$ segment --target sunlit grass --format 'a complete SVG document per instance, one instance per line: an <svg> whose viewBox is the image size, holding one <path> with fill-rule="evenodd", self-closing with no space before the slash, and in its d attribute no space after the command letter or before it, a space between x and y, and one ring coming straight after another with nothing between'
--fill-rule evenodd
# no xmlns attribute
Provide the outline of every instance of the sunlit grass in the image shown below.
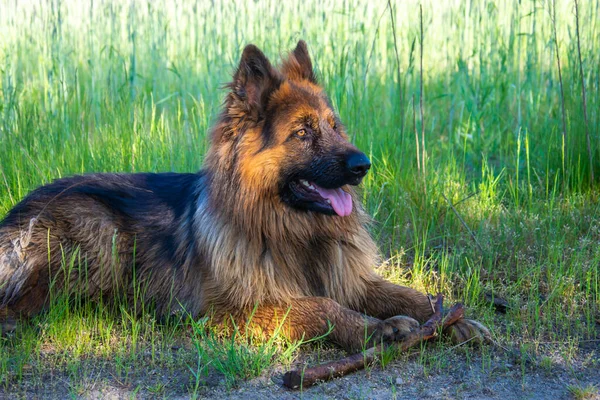
<svg viewBox="0 0 600 400"><path fill-rule="evenodd" d="M571 394L573 399L578 400L586 400L597 399L599 395L598 388L594 385L581 386L575 385L569 385L568 388L569 393Z"/></svg>
<svg viewBox="0 0 600 400"><path fill-rule="evenodd" d="M420 120L418 1L393 1L399 57L397 65L388 2L314 0L293 3L271 0L214 3L188 0L173 2L19 2L0 0L0 216L36 186L68 174L105 171L194 171L200 168L207 143L207 133L223 99L222 85L228 81L244 45L255 42L274 62L301 38L307 41L320 77L356 144L370 155L374 166L364 183L363 202L375 220L372 229L386 261L379 271L391 280L433 293L440 291L469 305L469 314L486 323L501 346L524 348L533 356L543 352L538 343L559 343L567 364L581 340L597 339L600 316L600 213L597 187L590 186L572 2L557 1L556 26L565 93L566 143L563 147L561 102L549 1L424 1L424 122ZM150 311L138 317L117 304L91 304L58 296L51 309L19 329L13 339L0 339L0 383L6 391L24 390L23 381L42 388L43 378L60 371L70 376L70 394L77 395L92 386L99 367L125 386L139 381L140 371L165 370L180 377L173 381L154 380L140 390L162 394L178 389L196 396L215 369L224 377L225 384L258 376L273 365L292 361L298 352L295 344L232 342L204 332L194 320L157 321ZM600 2L593 0L580 3L582 57L592 138L593 167L599 177L600 75L600 27L596 20ZM424 123L427 173L424 179L418 173L414 132ZM505 316L497 316L485 298L486 293L505 298L510 305ZM445 361L433 350L420 359L428 369L442 368ZM64 266L75 267L77 260L67 259Z"/></svg>

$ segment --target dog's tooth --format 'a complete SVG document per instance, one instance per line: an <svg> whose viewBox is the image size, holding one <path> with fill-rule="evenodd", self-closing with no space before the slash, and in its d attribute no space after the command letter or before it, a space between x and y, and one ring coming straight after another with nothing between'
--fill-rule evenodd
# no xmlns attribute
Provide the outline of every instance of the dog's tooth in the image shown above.
<svg viewBox="0 0 600 400"><path fill-rule="evenodd" d="M332 204L331 203L330 199L326 199L326 201L328 204Z"/></svg>
<svg viewBox="0 0 600 400"><path fill-rule="evenodd" d="M304 186L309 187L310 187L310 183L309 185L308 181L304 180L300 180L300 181Z"/></svg>
<svg viewBox="0 0 600 400"><path fill-rule="evenodd" d="M309 184L308 187L309 189L314 190L315 190L315 187L311 184Z"/></svg>

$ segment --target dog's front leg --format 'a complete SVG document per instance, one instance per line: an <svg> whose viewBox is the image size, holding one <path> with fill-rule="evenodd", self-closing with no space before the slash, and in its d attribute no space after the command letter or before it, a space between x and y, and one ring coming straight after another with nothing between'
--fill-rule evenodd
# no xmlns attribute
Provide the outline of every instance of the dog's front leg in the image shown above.
<svg viewBox="0 0 600 400"><path fill-rule="evenodd" d="M265 304L243 313L233 316L237 326L246 325L254 332L268 336L272 335L279 330L281 334L291 340L310 339L325 335L329 332L328 339L349 351L356 351L382 341L389 342L401 339L413 326L408 326L406 320L401 318L394 318L384 321L344 307L332 299L321 297L304 297L293 300L290 304L278 305Z"/></svg>
<svg viewBox="0 0 600 400"><path fill-rule="evenodd" d="M430 318L433 313L433 307L428 297L414 289L397 285L379 278L374 278L369 281L365 295L356 310L377 318L382 319L390 318L394 316L407 316L421 323ZM448 328L445 332L451 337L453 341L458 343L473 339L486 340L490 337L490 333L488 329L479 322L467 319L463 319Z"/></svg>

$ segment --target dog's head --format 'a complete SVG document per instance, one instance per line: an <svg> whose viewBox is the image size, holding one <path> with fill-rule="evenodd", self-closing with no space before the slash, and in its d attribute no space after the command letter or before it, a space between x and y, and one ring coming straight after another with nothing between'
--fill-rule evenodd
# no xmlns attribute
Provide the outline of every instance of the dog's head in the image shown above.
<svg viewBox="0 0 600 400"><path fill-rule="evenodd" d="M267 196L277 201L282 205L293 209L330 215L349 216L353 208L350 185L358 185L369 170L371 164L367 156L349 142L344 127L323 90L318 84L305 42L300 41L297 46L283 61L278 69L274 68L266 57L256 46L248 45L244 50L238 67L229 86L230 91L225 102L225 109L212 135L212 146L207 157L208 166L224 168L238 175L240 188L247 194L253 192L262 197Z"/></svg>

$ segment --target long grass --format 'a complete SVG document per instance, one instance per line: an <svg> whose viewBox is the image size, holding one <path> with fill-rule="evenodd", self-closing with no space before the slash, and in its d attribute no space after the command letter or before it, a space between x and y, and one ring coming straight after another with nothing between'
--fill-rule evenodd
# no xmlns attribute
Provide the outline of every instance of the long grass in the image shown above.
<svg viewBox="0 0 600 400"><path fill-rule="evenodd" d="M393 1L389 2L314 0L293 3L268 0L241 2L211 2L187 0L172 2L73 1L21 2L0 0L0 217L36 186L70 174L104 171L195 171L201 166L208 132L225 94L220 88L228 81L244 45L254 42L274 60L292 48L300 37L307 41L321 80L357 145L368 153L374 165L363 186L363 202L376 221L372 229L386 261L379 272L393 280L429 292L442 291L468 304L470 313L491 327L495 340L506 347L524 348L535 357L541 343L561 343L566 361L581 340L597 340L600 315L600 213L597 183L590 178L600 176L600 29L598 0L579 2L577 31L573 1ZM214 372L225 376L223 385L262 374L275 364L293 362L300 351L295 344L232 342L204 330L195 320L156 321L150 313L138 318L123 308L67 301L58 296L52 309L18 331L15 338L0 339L0 384L7 392L41 393L49 379L75 397L95 388L99 368L123 386L148 378L142 390L159 395L181 391L197 396ZM510 303L506 316L496 315L484 294L505 298ZM151 378L151 371L167 371L173 379ZM82 267L78 259L65 259L65 268ZM440 364L434 356L423 365Z"/></svg>

